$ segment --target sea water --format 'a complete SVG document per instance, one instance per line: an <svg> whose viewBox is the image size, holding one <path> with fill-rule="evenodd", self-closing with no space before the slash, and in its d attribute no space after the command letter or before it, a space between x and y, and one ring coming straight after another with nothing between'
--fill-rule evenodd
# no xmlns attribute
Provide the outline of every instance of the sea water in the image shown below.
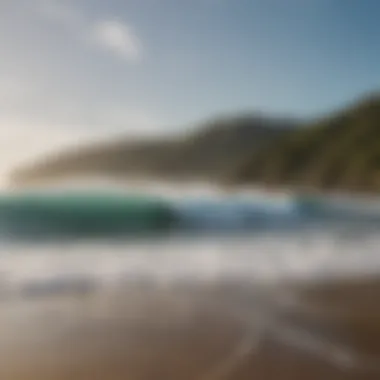
<svg viewBox="0 0 380 380"><path fill-rule="evenodd" d="M212 281L225 277L243 277L253 281L280 281L284 279L300 278L312 280L321 276L336 276L380 270L379 240L380 222L373 220L373 210L379 203L374 199L370 214L365 212L361 204L342 219L337 211L336 219L329 217L324 220L323 215L316 218L300 212L292 194L277 194L273 195L258 191L244 194L226 195L214 190L189 190L180 196L178 189L156 185L145 189L145 193L170 205L178 217L175 225L158 233L145 235L136 239L129 233L115 237L110 233L97 237L78 234L75 238L62 238L57 230L51 236L51 230L46 229L46 237L26 239L16 234L5 234L0 241L0 294L17 294L34 282L43 283L54 288L55 279L63 286L66 275L69 281L80 276L99 285L118 279L141 276L164 282L190 279ZM136 188L118 187L101 187L103 198L137 193ZM346 208L347 199L343 199L341 208ZM8 226L0 224L0 234ZM38 223L52 223L39 218ZM85 190L81 189L81 196L85 196ZM54 193L51 189L44 193Z"/></svg>
<svg viewBox="0 0 380 380"><path fill-rule="evenodd" d="M135 239L132 235L91 237L85 235L69 239L50 235L43 239L22 239L16 234L0 240L0 302L2 306L0 316L1 336L0 351L9 359L13 349L31 351L32 347L52 339L59 341L63 328L73 331L73 321L90 321L98 318L110 318L110 310L115 310L107 302L126 303L129 312L136 307L133 300L138 292L139 298L147 299L158 292L160 302L164 305L170 294L176 294L183 302L187 300L187 312L181 311L181 317L169 315L172 325L187 326L200 300L214 307L218 315L230 314L250 331L252 325L258 326L269 318L277 307L292 304L292 295L288 292L287 284L297 282L305 283L324 279L375 274L380 271L379 236L380 224L361 208L344 209L344 218L340 217L341 208L337 207L336 218L304 215L299 209L292 194L269 194L262 192L228 195L209 189L203 192L199 189L182 193L177 189L151 186L144 191L169 203L179 217L176 226L160 233ZM102 188L102 192L114 192L130 194L131 188ZM159 323L158 314L145 312L150 324ZM261 311L259 321L251 316ZM288 339L294 344L294 335Z"/></svg>

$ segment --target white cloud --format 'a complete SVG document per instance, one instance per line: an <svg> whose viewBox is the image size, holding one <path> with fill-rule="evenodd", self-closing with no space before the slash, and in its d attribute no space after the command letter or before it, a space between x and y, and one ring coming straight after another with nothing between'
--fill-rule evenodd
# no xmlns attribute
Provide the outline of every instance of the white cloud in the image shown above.
<svg viewBox="0 0 380 380"><path fill-rule="evenodd" d="M142 55L142 44L136 35L127 24L121 22L116 20L104 20L94 24L91 34L94 42L100 47L107 49L130 61L137 61L141 59Z"/></svg>
<svg viewBox="0 0 380 380"><path fill-rule="evenodd" d="M141 41L137 35L127 23L119 20L111 19L92 19L87 17L78 7L74 6L74 3L67 0L40 0L38 11L40 15L47 20L51 21L58 25L62 26L75 37L79 40L91 46L95 46L111 53L129 62L138 62L142 57L143 47Z"/></svg>
<svg viewBox="0 0 380 380"><path fill-rule="evenodd" d="M89 140L107 139L120 135L135 136L165 133L161 120L130 94L128 87L124 93L110 92L108 86L102 87L104 83L96 76L91 75L92 56L88 57L89 66L73 67L73 71L60 67L55 59L51 60L54 49L45 52L45 39L41 39L42 44L39 50L40 32L52 33L52 40L58 33L91 49L100 49L105 52L130 62L135 62L139 60L143 51L141 42L128 24L108 17L92 18L73 0L17 0L12 3L12 13L16 19L2 23L5 32L1 36L3 59L0 65L0 186L4 173L19 163L61 147ZM28 43L33 40L36 46L32 49L24 49L22 42L26 34ZM82 75L84 70L90 70L89 76ZM89 80L94 80L93 87L87 85ZM91 91L94 86L99 91ZM62 66L67 64L62 59Z"/></svg>

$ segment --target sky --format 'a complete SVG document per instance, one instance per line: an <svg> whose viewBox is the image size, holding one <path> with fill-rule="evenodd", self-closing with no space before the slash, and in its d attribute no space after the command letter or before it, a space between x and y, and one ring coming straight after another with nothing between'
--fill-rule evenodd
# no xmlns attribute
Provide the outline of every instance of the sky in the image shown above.
<svg viewBox="0 0 380 380"><path fill-rule="evenodd" d="M60 144L64 141L120 132L134 134L180 131L202 120L222 114L255 111L305 117L318 115L342 106L368 92L379 89L380 75L379 22L380 2L376 0L46 0L0 0L0 151L19 156L34 147L48 146L53 140Z"/></svg>

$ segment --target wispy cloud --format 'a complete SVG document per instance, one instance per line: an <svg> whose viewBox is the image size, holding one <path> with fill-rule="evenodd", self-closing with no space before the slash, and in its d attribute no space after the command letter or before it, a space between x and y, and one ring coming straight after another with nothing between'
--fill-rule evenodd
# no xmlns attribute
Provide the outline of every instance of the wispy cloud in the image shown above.
<svg viewBox="0 0 380 380"><path fill-rule="evenodd" d="M119 67L118 77L114 76L112 60L103 66L106 79L100 80L98 73L93 74L91 64L94 60L91 54L80 55L81 62L68 67L66 60L55 60L54 54L58 49L64 58L67 53L64 46L57 46L64 40L75 40L86 49L98 49L106 54L131 63L140 61L143 53L142 43L129 25L123 21L112 17L112 8L109 13L110 17L103 16L95 17L91 14L91 8L85 8L85 2L73 0L18 0L12 3L12 15L22 17L14 22L5 23L1 41L8 49L1 50L4 56L0 66L0 164L9 162L7 156L24 154L38 144L37 149L50 145L45 141L40 144L44 136L59 141L64 141L66 137L76 139L80 135L93 137L121 133L128 135L159 134L164 124L156 112L133 96L129 88L113 92L112 81L117 80L127 71ZM21 39L28 33L27 43L35 43L34 49L25 49ZM67 60L75 61L77 48L67 56ZM44 39L43 33L52 33L51 38ZM29 60L27 66L20 58ZM11 38L15 30L16 39ZM29 135L34 135L36 139L31 139ZM20 37L17 31L21 29Z"/></svg>
<svg viewBox="0 0 380 380"><path fill-rule="evenodd" d="M141 42L137 36L127 24L117 20L104 20L95 23L91 31L91 36L94 42L100 47L110 51L129 61L139 61L142 57L142 53L143 51Z"/></svg>
<svg viewBox="0 0 380 380"><path fill-rule="evenodd" d="M132 63L140 61L143 55L143 46L142 42L130 25L126 22L118 19L107 18L101 19L92 19L86 15L81 9L72 2L68 0L40 0L38 11L41 16L46 20L53 22L57 25L61 26L75 38L88 45L102 49L106 52L112 53L116 56Z"/></svg>

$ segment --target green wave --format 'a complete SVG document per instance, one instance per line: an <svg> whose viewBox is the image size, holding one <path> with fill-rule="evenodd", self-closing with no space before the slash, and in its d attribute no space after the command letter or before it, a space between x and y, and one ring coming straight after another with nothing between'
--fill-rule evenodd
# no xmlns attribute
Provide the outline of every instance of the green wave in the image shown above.
<svg viewBox="0 0 380 380"><path fill-rule="evenodd" d="M159 199L134 195L122 195L105 193L73 192L72 193L48 194L37 193L33 194L20 194L4 195L0 197L0 230L8 234L24 234L33 235L37 233L49 233L78 235L96 235L123 234L131 232L142 232L167 229L175 222L175 215L169 204Z"/></svg>

